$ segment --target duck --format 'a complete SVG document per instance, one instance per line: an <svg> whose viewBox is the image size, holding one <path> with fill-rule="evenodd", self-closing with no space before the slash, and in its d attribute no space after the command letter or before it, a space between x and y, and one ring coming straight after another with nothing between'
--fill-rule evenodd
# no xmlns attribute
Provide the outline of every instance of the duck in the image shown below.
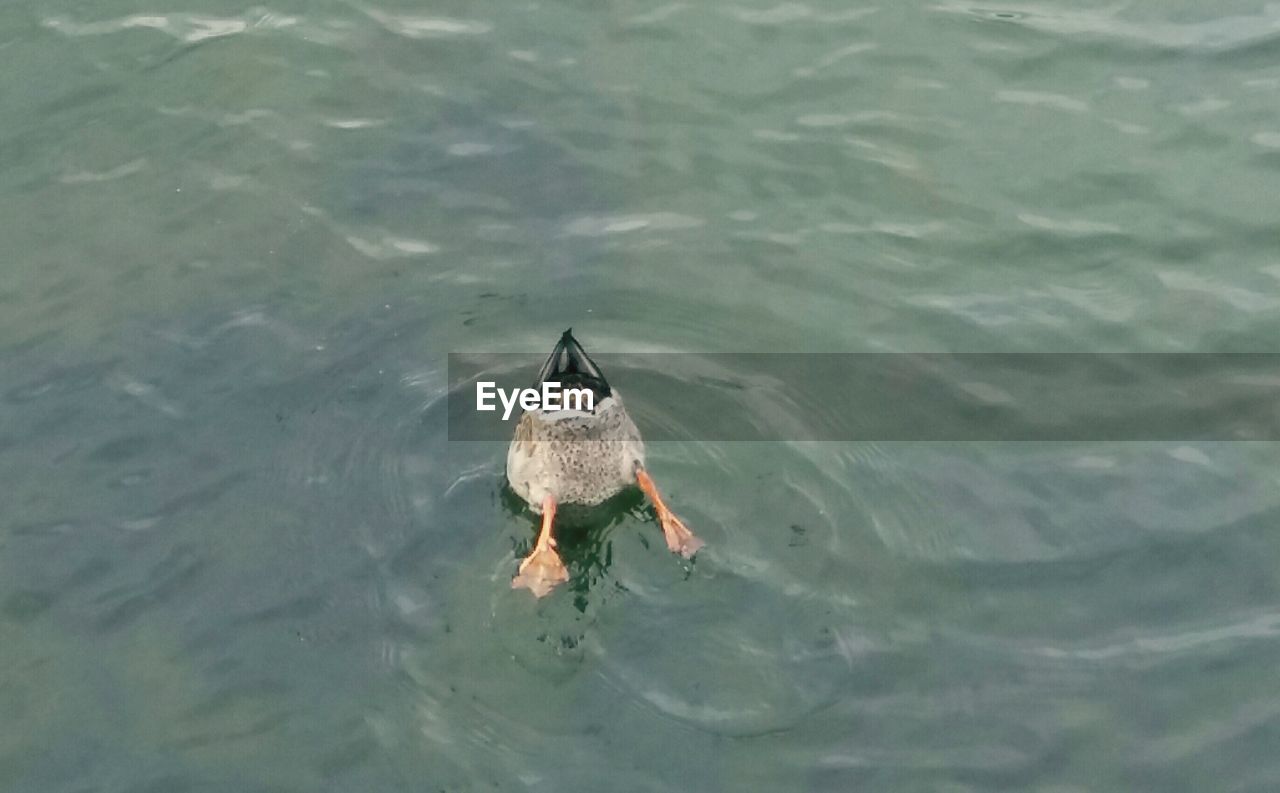
<svg viewBox="0 0 1280 793"><path fill-rule="evenodd" d="M510 487L542 521L534 548L521 562L511 582L512 589L527 589L538 598L546 596L570 577L557 551L553 526L558 505L596 506L629 488L638 487L651 502L669 550L689 560L705 545L667 505L646 466L644 440L627 411L617 388L612 387L569 328L564 331L539 373L535 388L541 390L544 383L558 384L560 389L587 389L592 396L570 409L566 406L554 410L539 406L524 411L517 424L506 458L506 478Z"/></svg>

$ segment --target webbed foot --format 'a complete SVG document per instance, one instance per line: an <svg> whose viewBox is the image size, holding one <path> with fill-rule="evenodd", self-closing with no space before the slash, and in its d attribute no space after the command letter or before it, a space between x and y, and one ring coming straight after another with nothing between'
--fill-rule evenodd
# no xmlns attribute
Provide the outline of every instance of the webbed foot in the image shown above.
<svg viewBox="0 0 1280 793"><path fill-rule="evenodd" d="M549 495L543 499L542 525L534 550L521 562L517 575L511 580L512 589L527 588L538 598L544 597L560 584L568 580L568 571L555 549L555 542L551 531L556 509L555 499Z"/></svg>
<svg viewBox="0 0 1280 793"><path fill-rule="evenodd" d="M694 535L688 528L670 509L663 500L655 484L643 468L636 471L637 482L653 504L667 544L669 549L687 559L692 557L706 544Z"/></svg>

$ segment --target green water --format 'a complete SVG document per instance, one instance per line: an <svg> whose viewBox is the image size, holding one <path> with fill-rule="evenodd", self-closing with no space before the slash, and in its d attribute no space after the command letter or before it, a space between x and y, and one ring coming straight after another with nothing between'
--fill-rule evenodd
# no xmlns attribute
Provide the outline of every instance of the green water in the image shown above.
<svg viewBox="0 0 1280 793"><path fill-rule="evenodd" d="M1058 444L710 443L683 427L649 451L652 472L708 548L689 566L670 556L644 503L624 498L564 538L574 582L540 604L506 586L534 526L502 490L503 445L448 443L443 402L447 352L546 350L567 325L592 349L720 351L1275 351L1280 333L1280 5L1150 0L1113 4L511 2L242 4L181 0L162 5L15 0L0 6L0 787L7 791L960 791L1268 791L1280 788L1280 451L1265 443Z"/></svg>

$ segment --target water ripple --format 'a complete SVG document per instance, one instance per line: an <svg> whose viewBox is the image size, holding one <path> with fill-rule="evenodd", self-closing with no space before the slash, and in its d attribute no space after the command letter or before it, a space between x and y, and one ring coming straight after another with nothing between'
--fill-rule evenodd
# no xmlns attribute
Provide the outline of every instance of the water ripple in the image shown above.
<svg viewBox="0 0 1280 793"><path fill-rule="evenodd" d="M59 177L59 181L65 184L81 184L111 181L135 174L143 170L147 164L147 159L142 157L104 171L89 171L85 170L70 172Z"/></svg>
<svg viewBox="0 0 1280 793"><path fill-rule="evenodd" d="M299 18L268 13L249 17L216 17L192 14L176 13L164 15L149 15L137 14L110 20L91 22L77 22L65 16L46 17L43 21L44 26L69 36L92 36L109 34L134 29L151 29L160 31L185 42L192 43L242 33L254 29L277 30L292 27L298 24Z"/></svg>
<svg viewBox="0 0 1280 793"><path fill-rule="evenodd" d="M1128 44L1169 49L1218 53L1245 49L1280 40L1280 5L1269 3L1263 6L1262 13L1247 15L1225 15L1196 22L1172 22L1152 19L1129 21L1120 16L1125 6L1097 9L1070 9L1044 4L991 4L976 6L961 2L934 5L934 10L946 13L971 15L1029 29L1070 37L1094 37Z"/></svg>
<svg viewBox="0 0 1280 793"><path fill-rule="evenodd" d="M1051 645L1041 646L1034 651L1048 658L1070 658L1091 661L1122 660L1141 661L1148 656L1175 655L1199 650L1205 646L1240 641L1272 639L1280 635L1280 612L1270 611L1219 626L1171 633L1143 635L1120 643L1100 646L1069 648Z"/></svg>
<svg viewBox="0 0 1280 793"><path fill-rule="evenodd" d="M1001 90L996 93L997 100L1002 102L1036 106L1042 106L1074 113L1083 113L1089 110L1088 104L1080 100L1063 95L1045 92L1017 90Z"/></svg>
<svg viewBox="0 0 1280 793"><path fill-rule="evenodd" d="M484 21L442 17L395 14L370 7L365 9L366 14L390 32L412 39L419 39L458 36L474 36L489 33L493 28L492 24Z"/></svg>
<svg viewBox="0 0 1280 793"><path fill-rule="evenodd" d="M585 216L572 219L564 225L564 233L571 236L595 237L644 230L654 230L661 231L691 229L704 225L704 221L699 218L671 212L656 212L609 216Z"/></svg>

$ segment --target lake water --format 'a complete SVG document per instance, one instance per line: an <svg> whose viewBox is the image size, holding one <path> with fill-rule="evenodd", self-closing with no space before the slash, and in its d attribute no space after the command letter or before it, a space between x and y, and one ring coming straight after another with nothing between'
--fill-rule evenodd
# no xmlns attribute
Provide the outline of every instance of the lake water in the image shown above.
<svg viewBox="0 0 1280 793"><path fill-rule="evenodd" d="M708 545L692 565L671 557L639 496L615 502L563 537L572 583L540 603L507 584L536 527L501 485L505 445L446 440L447 353L546 351L569 325L591 350L623 352L1275 352L1280 332L1280 5L1262 2L995 3L679 2L287 2L266 6L199 0L158 4L16 0L0 8L0 789L17 793L376 790L381 791L1270 791L1280 788L1280 450L1273 444L1199 442L926 443L706 440L636 396L637 415L673 440L650 445L650 468L672 503Z"/></svg>

